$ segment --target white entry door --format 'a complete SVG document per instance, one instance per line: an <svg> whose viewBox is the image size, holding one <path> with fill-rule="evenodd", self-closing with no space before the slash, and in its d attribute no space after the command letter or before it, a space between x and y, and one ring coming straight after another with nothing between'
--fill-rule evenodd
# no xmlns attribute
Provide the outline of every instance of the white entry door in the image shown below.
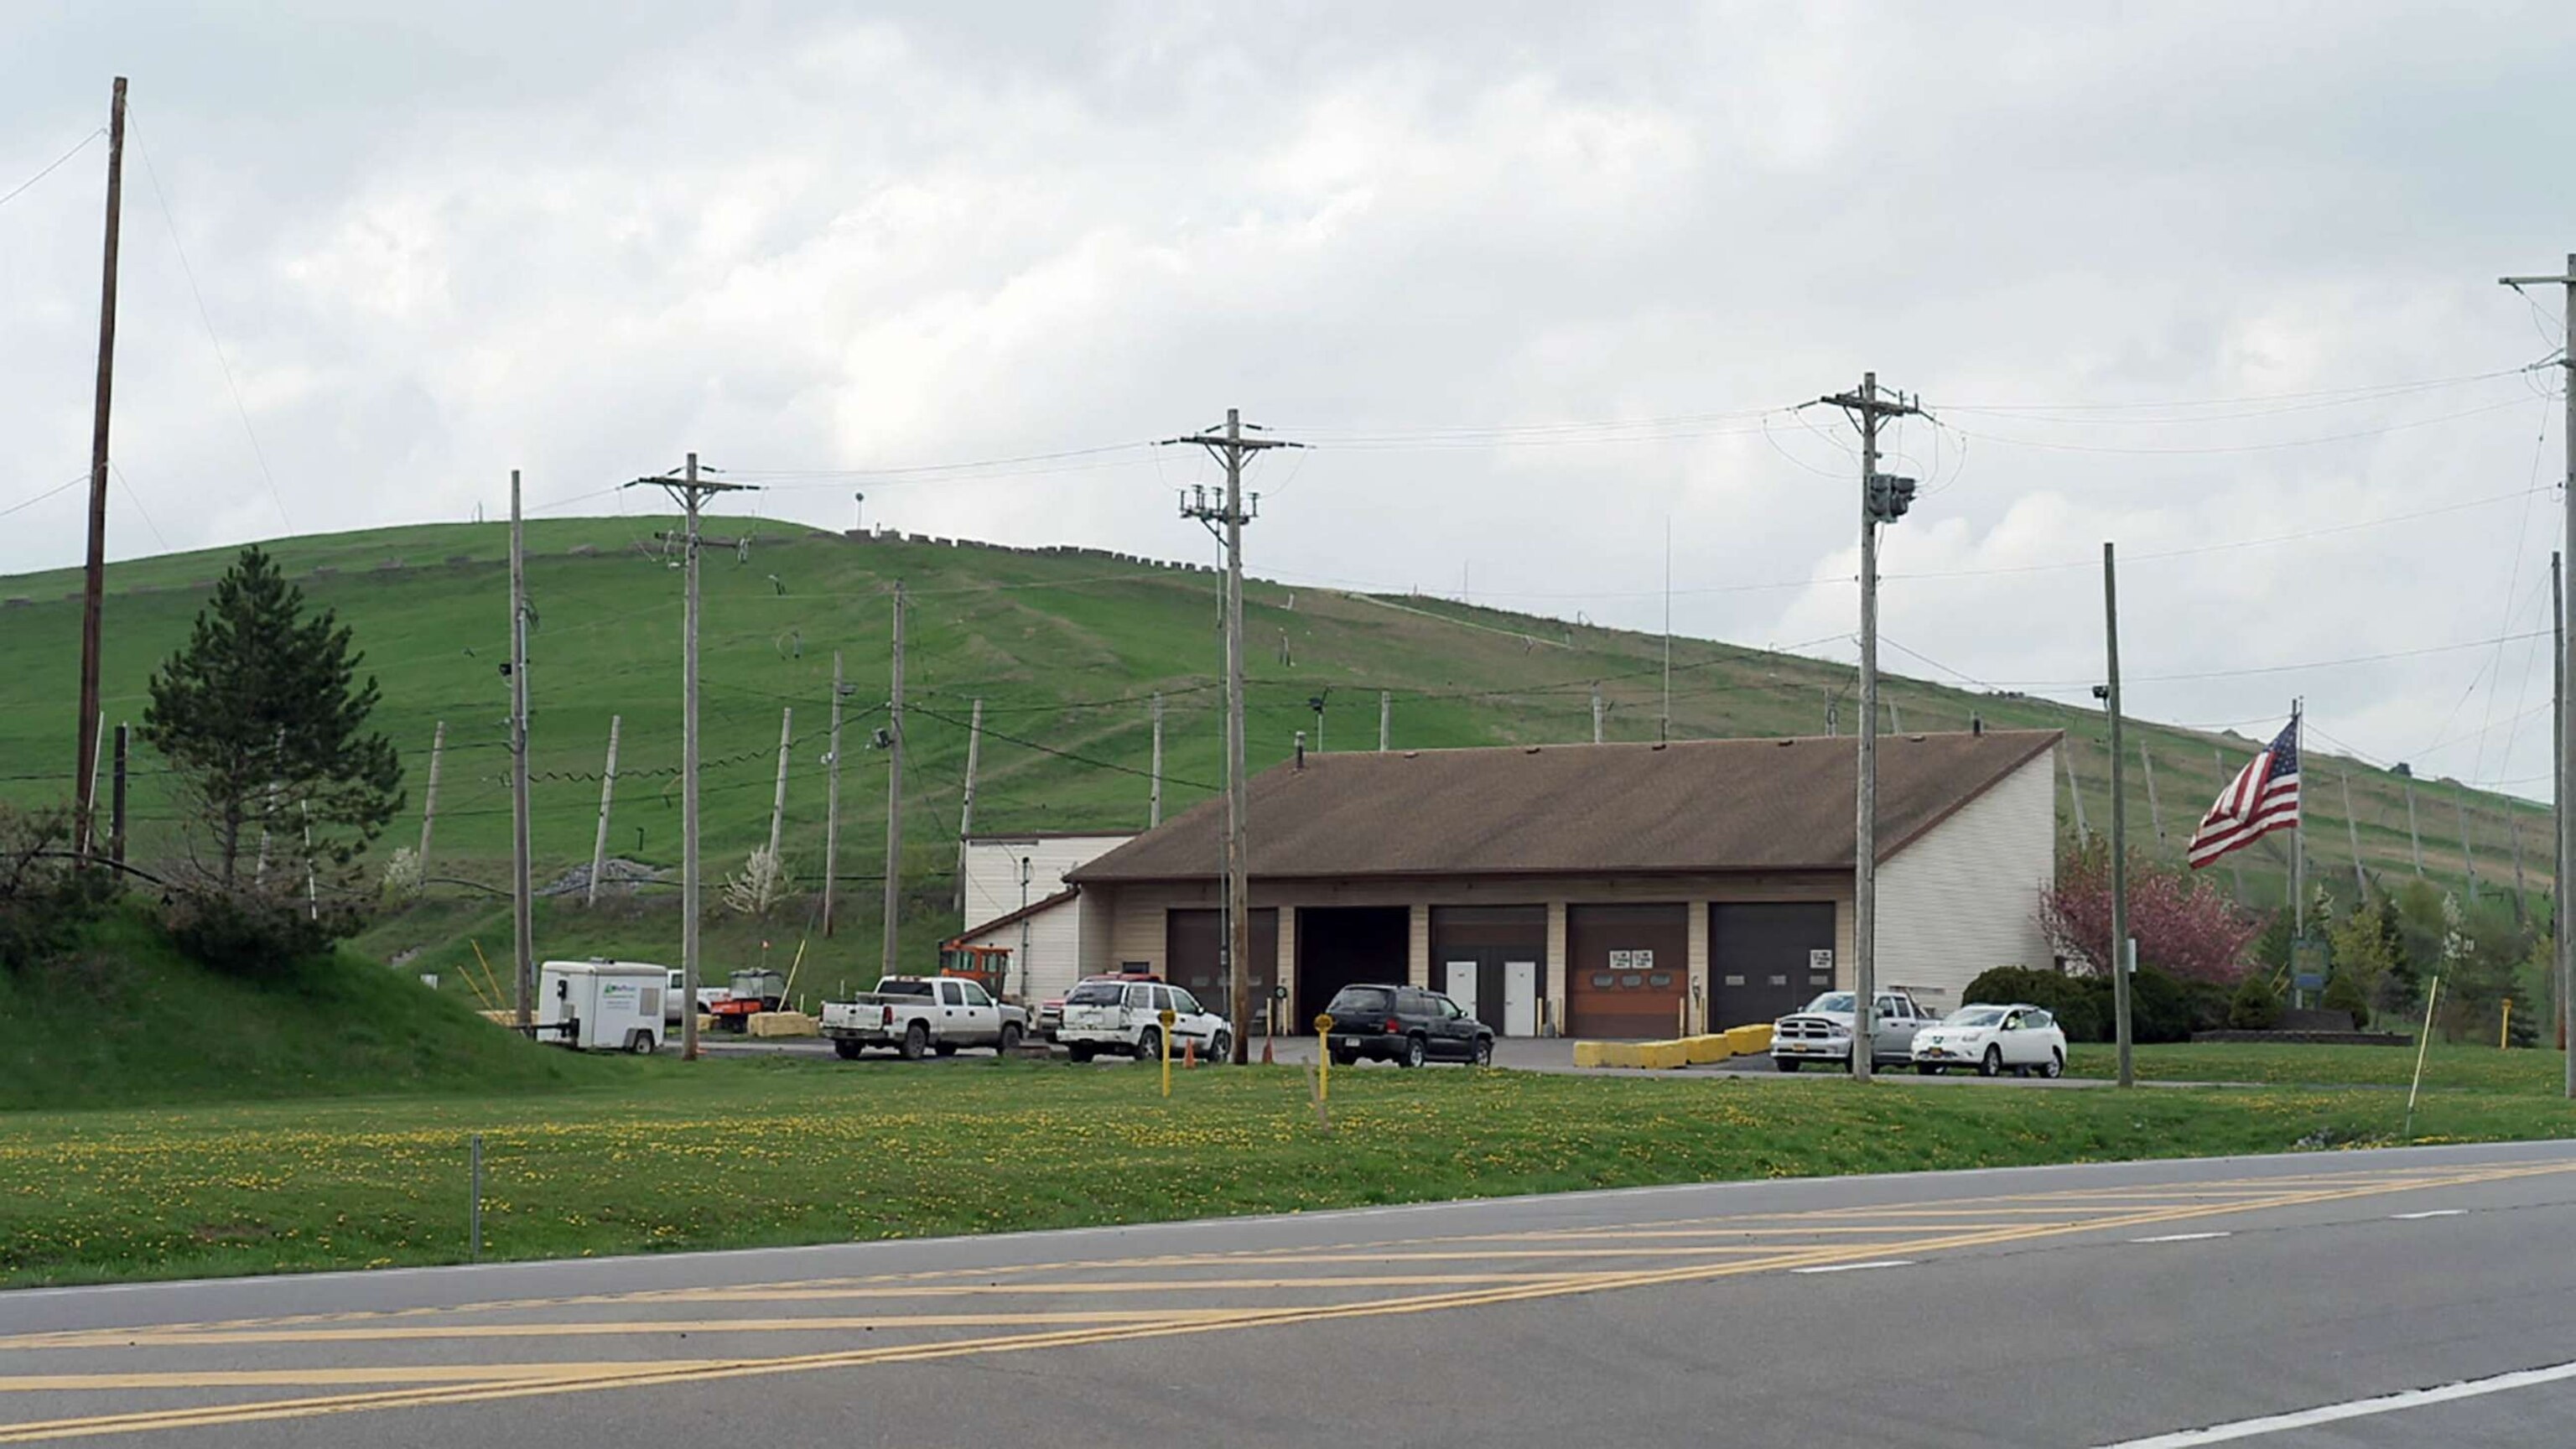
<svg viewBox="0 0 2576 1449"><path fill-rule="evenodd" d="M1503 974L1504 1009L1504 1035L1512 1037L1531 1037L1537 1034L1538 963L1527 961L1505 962Z"/></svg>
<svg viewBox="0 0 2576 1449"><path fill-rule="evenodd" d="M1478 1014L1477 994L1479 963L1472 961L1451 961L1446 965L1446 993L1470 1019Z"/></svg>

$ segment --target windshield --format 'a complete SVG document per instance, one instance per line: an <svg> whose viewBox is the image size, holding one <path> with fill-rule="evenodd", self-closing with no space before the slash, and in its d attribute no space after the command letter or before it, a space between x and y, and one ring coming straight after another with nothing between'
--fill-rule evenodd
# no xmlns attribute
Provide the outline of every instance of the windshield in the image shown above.
<svg viewBox="0 0 2576 1449"><path fill-rule="evenodd" d="M1117 981L1088 981L1077 985L1065 999L1065 1005L1115 1006L1120 1003L1125 989L1124 983Z"/></svg>
<svg viewBox="0 0 2576 1449"><path fill-rule="evenodd" d="M1808 1012L1848 1013L1854 1011L1854 995L1848 992L1830 992L1818 996L1803 1009Z"/></svg>
<svg viewBox="0 0 2576 1449"><path fill-rule="evenodd" d="M1944 1025L1960 1027L1983 1027L1995 1025L2001 1020L2005 1012L2005 1008L1993 1006L1975 1006L1960 1009L1945 1020Z"/></svg>

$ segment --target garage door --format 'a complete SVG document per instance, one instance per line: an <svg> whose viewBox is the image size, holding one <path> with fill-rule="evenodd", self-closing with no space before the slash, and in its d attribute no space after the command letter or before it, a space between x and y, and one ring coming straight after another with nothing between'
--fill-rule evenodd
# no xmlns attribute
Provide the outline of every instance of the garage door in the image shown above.
<svg viewBox="0 0 2576 1449"><path fill-rule="evenodd" d="M1684 905L1622 905L1571 905L1568 910L1568 1035L1597 1038L1670 1038L1678 1033L1688 984L1688 908Z"/></svg>
<svg viewBox="0 0 2576 1449"><path fill-rule="evenodd" d="M1833 988L1835 907L1831 902L1791 902L1783 903L1723 903L1710 905L1710 976L1712 1027L1767 1023L1801 1009L1814 995Z"/></svg>
<svg viewBox="0 0 2576 1449"><path fill-rule="evenodd" d="M1223 958L1224 911L1216 909L1170 909L1166 918L1166 979L1189 990L1208 1010L1229 1015L1230 984L1220 964ZM1257 908L1251 912L1250 933L1251 1016L1256 1030L1264 1023L1270 989L1277 980L1277 909Z"/></svg>

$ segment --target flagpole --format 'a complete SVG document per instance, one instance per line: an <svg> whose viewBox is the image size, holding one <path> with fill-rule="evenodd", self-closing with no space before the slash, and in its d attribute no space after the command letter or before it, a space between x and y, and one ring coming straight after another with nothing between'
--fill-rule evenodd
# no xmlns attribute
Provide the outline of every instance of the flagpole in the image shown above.
<svg viewBox="0 0 2576 1449"><path fill-rule="evenodd" d="M2305 941L2304 783L2294 814L2291 883L2294 912L2294 929L2291 959L2291 999L2294 1004L2298 1001L2297 970L2299 955L2298 946ZM2293 750L2303 777L2305 762L2303 699L2294 699L2292 722Z"/></svg>

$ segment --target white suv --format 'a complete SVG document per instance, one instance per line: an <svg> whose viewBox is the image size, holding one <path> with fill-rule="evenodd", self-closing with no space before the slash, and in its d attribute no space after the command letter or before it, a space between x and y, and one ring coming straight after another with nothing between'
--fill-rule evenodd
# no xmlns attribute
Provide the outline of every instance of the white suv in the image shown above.
<svg viewBox="0 0 2576 1449"><path fill-rule="evenodd" d="M1172 1011L1171 1043L1175 1057L1194 1044L1201 1059L1222 1063L1229 1058L1233 1038L1225 1018L1203 1009L1188 990L1160 983L1093 980L1080 983L1066 996L1056 1037L1075 1062L1087 1062L1100 1053L1130 1056L1141 1062L1159 1059L1163 1051L1161 1012Z"/></svg>
<svg viewBox="0 0 2576 1449"><path fill-rule="evenodd" d="M2053 1079L2063 1074L2066 1057L2066 1038L2051 1013L2037 1006L2025 1003L2005 1005L1969 1005L1916 1034L1910 1055L1919 1073L1938 1076L1952 1066L1975 1069L1983 1076L1994 1077L2009 1069L2017 1076L2036 1074Z"/></svg>

